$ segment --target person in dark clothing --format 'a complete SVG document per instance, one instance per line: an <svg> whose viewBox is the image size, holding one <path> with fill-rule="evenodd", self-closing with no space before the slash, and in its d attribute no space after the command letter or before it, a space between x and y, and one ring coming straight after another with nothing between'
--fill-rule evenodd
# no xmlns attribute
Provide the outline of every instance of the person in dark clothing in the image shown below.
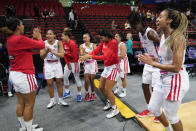
<svg viewBox="0 0 196 131"><path fill-rule="evenodd" d="M75 11L73 11L74 17L74 21L75 21L74 25L74 29L77 29L78 25L78 17Z"/></svg>
<svg viewBox="0 0 196 131"><path fill-rule="evenodd" d="M73 9L71 9L71 11L69 13L69 28L72 29L74 28L75 20Z"/></svg>
<svg viewBox="0 0 196 131"><path fill-rule="evenodd" d="M14 17L16 13L16 9L15 9L14 5L8 5L6 9L7 17L9 18L10 17Z"/></svg>
<svg viewBox="0 0 196 131"><path fill-rule="evenodd" d="M7 69L5 70L8 70L8 61L9 63L7 48L6 50L6 46L1 43L0 44L0 63L4 65L3 66Z"/></svg>
<svg viewBox="0 0 196 131"><path fill-rule="evenodd" d="M46 22L46 20L49 16L49 13L46 8L45 8L43 12L42 13L42 17L44 18L44 22Z"/></svg>

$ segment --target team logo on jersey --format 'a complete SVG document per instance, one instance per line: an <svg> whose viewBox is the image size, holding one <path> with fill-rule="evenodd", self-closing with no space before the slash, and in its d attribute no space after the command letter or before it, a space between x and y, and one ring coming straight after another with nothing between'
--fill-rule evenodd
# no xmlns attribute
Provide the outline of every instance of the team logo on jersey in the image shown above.
<svg viewBox="0 0 196 131"><path fill-rule="evenodd" d="M54 45L54 48L58 47L56 46L58 45Z"/></svg>
<svg viewBox="0 0 196 131"><path fill-rule="evenodd" d="M14 60L15 59L14 56L10 55L9 56L9 60Z"/></svg>
<svg viewBox="0 0 196 131"><path fill-rule="evenodd" d="M69 49L69 47L68 46L64 46L64 49Z"/></svg>

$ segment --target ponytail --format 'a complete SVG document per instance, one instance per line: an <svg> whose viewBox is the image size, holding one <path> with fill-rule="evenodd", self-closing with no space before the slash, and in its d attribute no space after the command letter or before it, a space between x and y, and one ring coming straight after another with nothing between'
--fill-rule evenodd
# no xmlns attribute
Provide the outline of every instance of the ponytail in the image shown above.
<svg viewBox="0 0 196 131"><path fill-rule="evenodd" d="M7 27L2 27L1 29L0 27L0 31L8 35L8 36L13 35L14 32Z"/></svg>
<svg viewBox="0 0 196 131"><path fill-rule="evenodd" d="M17 26L19 26L21 21L22 20L20 20L16 18L10 18L6 20L6 26L1 28L0 27L0 31L8 35L8 36L13 35L15 30L16 30Z"/></svg>
<svg viewBox="0 0 196 131"><path fill-rule="evenodd" d="M166 42L165 45L167 46L172 44L175 38L181 35L184 35L186 39L187 35L186 32L188 24L188 22L187 18L184 14L172 9L166 9L165 11L169 12L168 13L168 18L172 20L171 24L170 25L171 28L174 29L169 38ZM186 42L183 43L186 44Z"/></svg>

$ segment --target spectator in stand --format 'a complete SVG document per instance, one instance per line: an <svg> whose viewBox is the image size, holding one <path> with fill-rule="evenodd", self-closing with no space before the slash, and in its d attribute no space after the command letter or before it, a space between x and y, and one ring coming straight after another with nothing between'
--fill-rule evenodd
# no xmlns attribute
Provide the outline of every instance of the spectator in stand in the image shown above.
<svg viewBox="0 0 196 131"><path fill-rule="evenodd" d="M141 16L144 22L145 20L146 22L146 14L144 9L141 14Z"/></svg>
<svg viewBox="0 0 196 131"><path fill-rule="evenodd" d="M130 29L131 28L129 23L127 19L126 21L125 23L124 27L125 25L125 30L128 29Z"/></svg>
<svg viewBox="0 0 196 131"><path fill-rule="evenodd" d="M51 9L49 13L49 15L52 21L53 17L55 17L55 13L53 9Z"/></svg>
<svg viewBox="0 0 196 131"><path fill-rule="evenodd" d="M147 21L150 22L151 22L151 13L149 9L146 14Z"/></svg>
<svg viewBox="0 0 196 131"><path fill-rule="evenodd" d="M69 26L72 30L74 27L75 19L73 9L71 9L71 11L69 13Z"/></svg>
<svg viewBox="0 0 196 131"><path fill-rule="evenodd" d="M195 27L196 25L196 15L195 15L193 20L191 22Z"/></svg>
<svg viewBox="0 0 196 131"><path fill-rule="evenodd" d="M127 55L129 63L130 71L130 75L132 75L131 61L131 60L133 57L133 51L132 46L133 48L132 34L130 33L128 33L126 37L127 38L127 42L125 43L127 51Z"/></svg>
<svg viewBox="0 0 196 131"><path fill-rule="evenodd" d="M6 9L7 17L9 18L10 17L14 17L16 13L16 9L15 9L14 5L8 5Z"/></svg>
<svg viewBox="0 0 196 131"><path fill-rule="evenodd" d="M82 10L90 7L88 5L84 5L86 6L81 7L81 11Z"/></svg>
<svg viewBox="0 0 196 131"><path fill-rule="evenodd" d="M151 17L151 21L154 23L156 19L155 20L155 16L153 12L152 11Z"/></svg>
<svg viewBox="0 0 196 131"><path fill-rule="evenodd" d="M191 11L189 8L187 8L186 15L188 19L190 19Z"/></svg>
<svg viewBox="0 0 196 131"><path fill-rule="evenodd" d="M118 25L115 24L115 20L113 20L111 26L112 29L117 29Z"/></svg>
<svg viewBox="0 0 196 131"><path fill-rule="evenodd" d="M73 11L74 15L74 22L75 20L74 25L74 29L76 30L78 26L78 17L75 11Z"/></svg>
<svg viewBox="0 0 196 131"><path fill-rule="evenodd" d="M46 22L46 20L49 16L49 13L46 8L45 8L43 12L42 13L42 17L44 18L44 22Z"/></svg>

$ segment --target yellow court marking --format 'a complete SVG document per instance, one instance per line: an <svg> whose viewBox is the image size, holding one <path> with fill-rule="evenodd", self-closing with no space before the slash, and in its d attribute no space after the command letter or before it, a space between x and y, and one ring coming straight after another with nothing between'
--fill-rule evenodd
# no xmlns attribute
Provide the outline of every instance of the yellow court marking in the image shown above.
<svg viewBox="0 0 196 131"><path fill-rule="evenodd" d="M121 102L120 98L119 100L115 95L115 99L116 105L122 116L127 119L134 117L135 117L136 114L127 106L122 102ZM99 88L99 80L95 79L94 81L96 89L97 88Z"/></svg>

